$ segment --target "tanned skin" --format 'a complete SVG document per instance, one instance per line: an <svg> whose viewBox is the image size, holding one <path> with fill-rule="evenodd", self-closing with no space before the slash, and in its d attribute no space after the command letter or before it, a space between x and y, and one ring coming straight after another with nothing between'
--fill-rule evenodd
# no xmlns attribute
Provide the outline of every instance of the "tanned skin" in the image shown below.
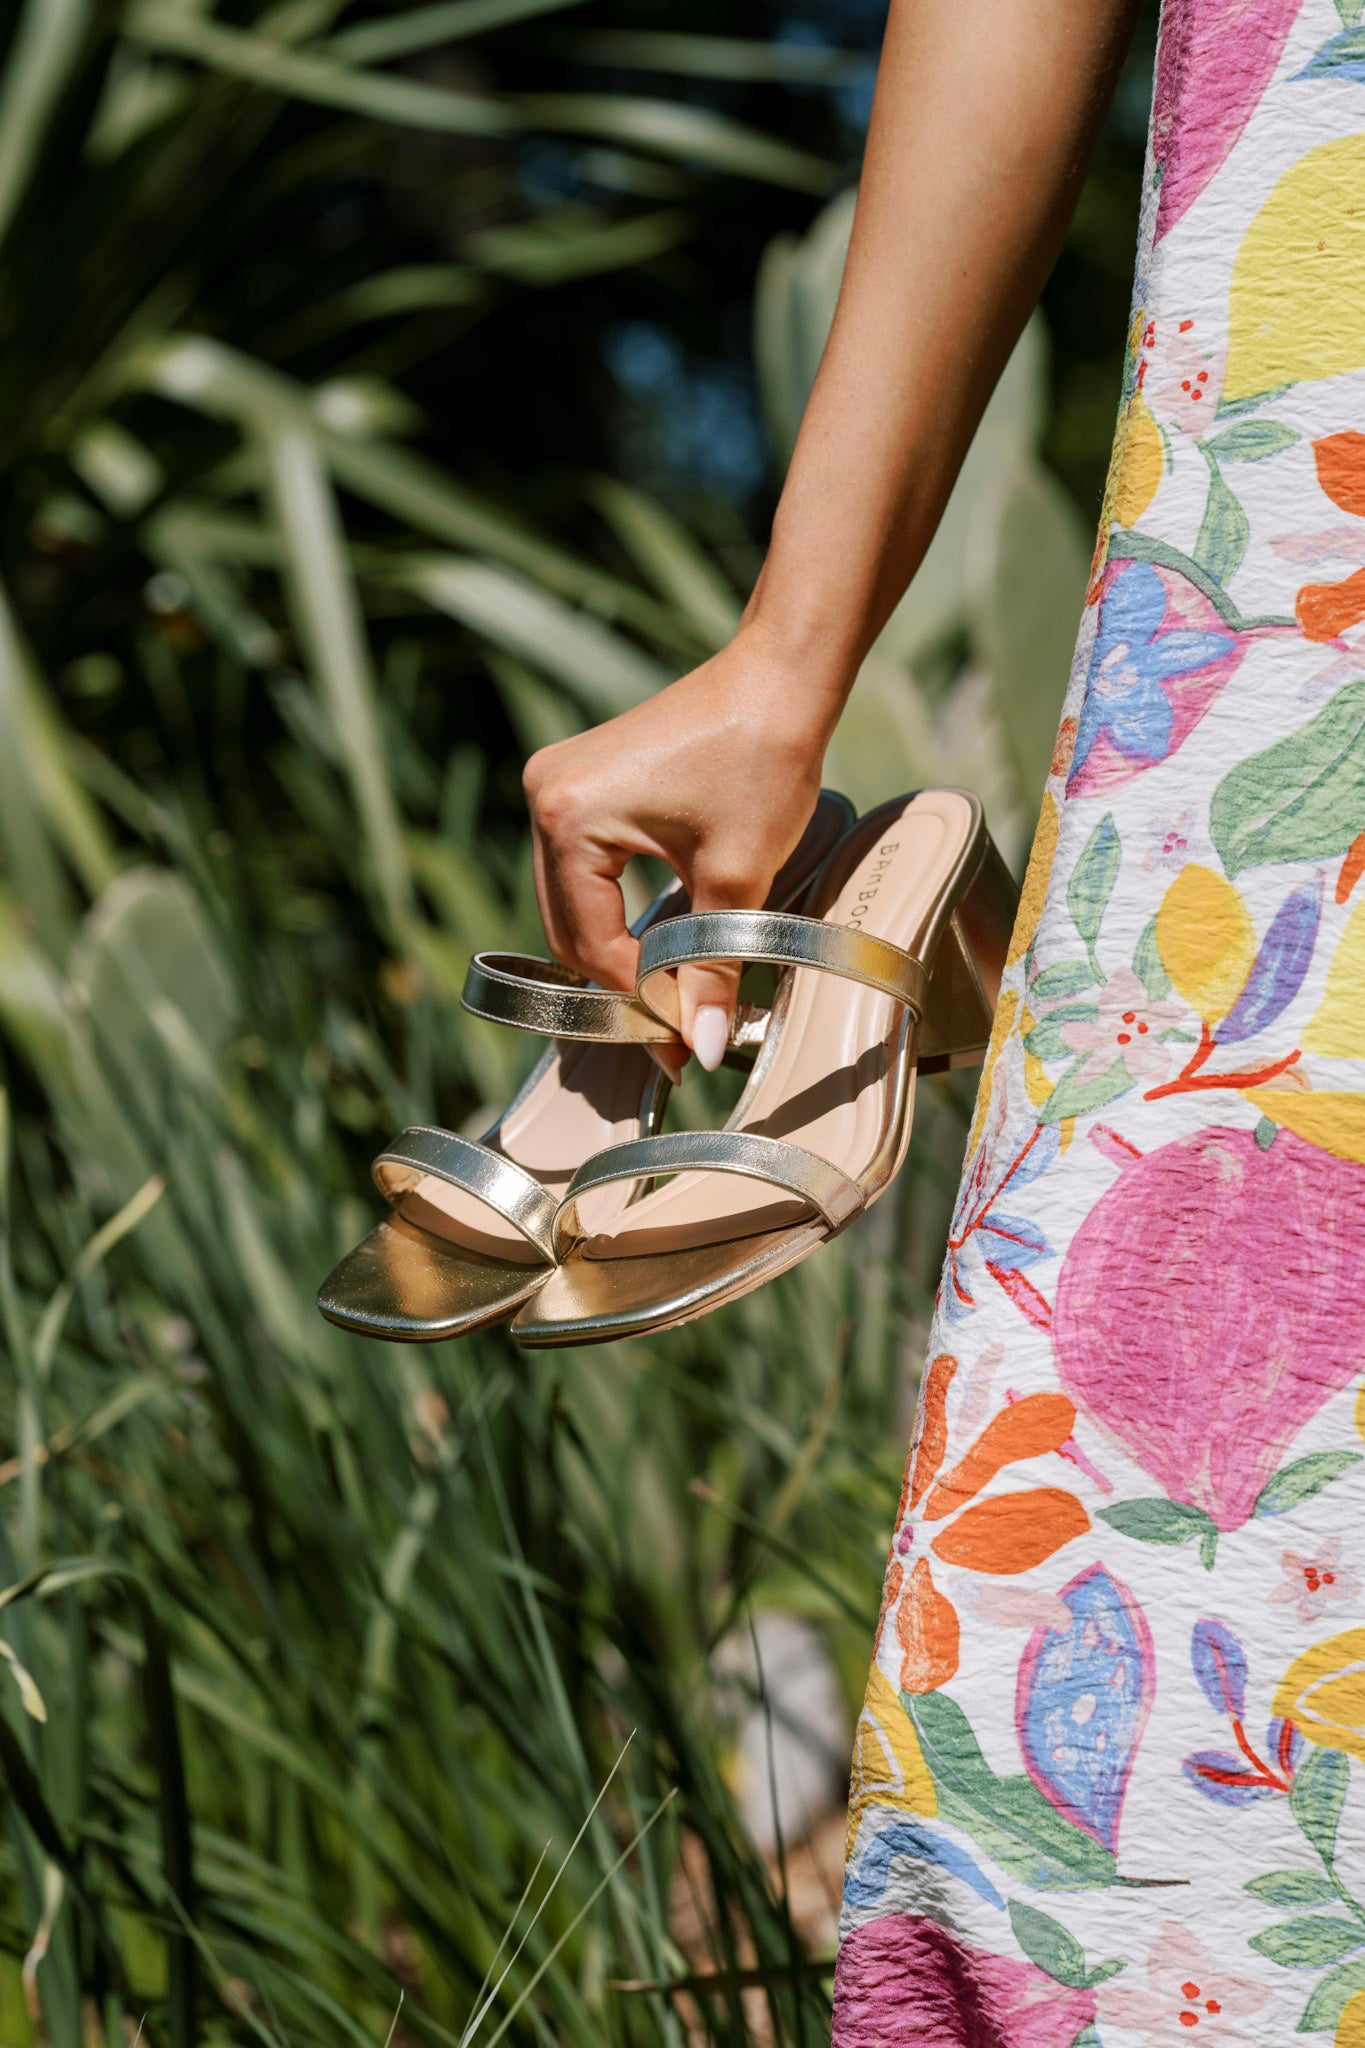
<svg viewBox="0 0 1365 2048"><path fill-rule="evenodd" d="M838 307L775 518L768 555L738 629L725 649L636 709L534 755L525 769L540 910L555 957L608 987L633 987L637 949L626 928L619 878L633 855L658 856L684 881L696 910L757 907L802 833L817 797L824 752L861 662L923 558L984 408L1056 257L1130 40L1140 0L892 0L850 246ZM739 970L696 966L679 973L684 1038L708 1069L720 1063Z"/></svg>

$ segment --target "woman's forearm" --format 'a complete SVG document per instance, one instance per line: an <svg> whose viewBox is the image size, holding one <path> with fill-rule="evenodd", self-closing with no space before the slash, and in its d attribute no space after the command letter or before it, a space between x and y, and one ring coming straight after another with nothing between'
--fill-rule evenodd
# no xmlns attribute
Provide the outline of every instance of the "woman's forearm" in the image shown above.
<svg viewBox="0 0 1365 2048"><path fill-rule="evenodd" d="M612 987L631 987L639 948L627 932L618 878L633 855L661 857L683 881L695 910L758 907L812 814L825 746L861 661L924 554L983 408L1055 256L1141 0L893 0L851 246L835 320L783 493L767 561L736 637L701 667L610 723L542 750L526 767L539 902L552 949L561 961ZM683 1037L709 1068L722 1057L739 968L712 962L683 967L678 976Z"/></svg>
<svg viewBox="0 0 1365 2048"><path fill-rule="evenodd" d="M912 577L930 541L982 411L1055 258L1123 59L1140 0L892 0L852 238L836 315L778 508L769 555L746 613L743 634L803 679L798 715L827 737L863 657Z"/></svg>

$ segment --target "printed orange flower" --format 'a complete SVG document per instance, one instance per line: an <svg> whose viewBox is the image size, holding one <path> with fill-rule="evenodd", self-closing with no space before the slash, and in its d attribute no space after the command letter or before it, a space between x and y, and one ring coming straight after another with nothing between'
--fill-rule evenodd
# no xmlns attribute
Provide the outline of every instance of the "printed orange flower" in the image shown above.
<svg viewBox="0 0 1365 2048"><path fill-rule="evenodd" d="M1338 583L1307 584L1298 592L1295 604L1296 617L1309 641L1330 642L1365 618L1365 566ZM1324 437L1313 444L1318 479L1325 493L1342 510L1365 519L1365 433L1351 430ZM1365 550L1365 527L1361 530L1361 544Z"/></svg>
<svg viewBox="0 0 1365 2048"><path fill-rule="evenodd" d="M920 1433L903 1484L895 1549L905 1558L916 1540L907 1517L917 1514L925 1527L942 1524L928 1542L933 1557L950 1566L996 1577L1031 1571L1089 1527L1089 1517L1076 1496L1061 1488L1039 1487L979 1497L1007 1465L1063 1449L1072 1435L1077 1410L1065 1395L1037 1393L1007 1403L954 1465L942 1470L948 1449L947 1398L958 1361L944 1353L932 1361L925 1385ZM935 1584L929 1557L920 1555L908 1572L894 1560L888 1579L888 1607L895 1601L895 1629L902 1651L901 1690L918 1694L936 1690L954 1676L959 1665L960 1623L954 1604Z"/></svg>

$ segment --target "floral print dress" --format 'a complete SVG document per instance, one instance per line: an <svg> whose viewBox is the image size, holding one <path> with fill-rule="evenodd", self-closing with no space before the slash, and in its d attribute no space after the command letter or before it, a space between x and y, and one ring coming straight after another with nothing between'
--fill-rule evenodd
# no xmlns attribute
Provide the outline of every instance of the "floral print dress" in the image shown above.
<svg viewBox="0 0 1365 2048"><path fill-rule="evenodd" d="M964 1169L854 1759L834 2035L839 2048L1123 2048L1185 2041L1281 2048L1302 2035L1365 2048L1365 434L1365 28L1361 0L1166 0L1125 391L1094 576Z"/></svg>

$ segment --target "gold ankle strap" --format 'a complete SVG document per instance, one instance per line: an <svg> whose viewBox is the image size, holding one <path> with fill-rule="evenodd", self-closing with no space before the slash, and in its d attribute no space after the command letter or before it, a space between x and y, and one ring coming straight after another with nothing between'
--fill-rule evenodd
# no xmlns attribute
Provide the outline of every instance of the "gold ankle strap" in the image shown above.
<svg viewBox="0 0 1365 2048"><path fill-rule="evenodd" d="M520 954L480 953L470 961L460 1005L469 1013L501 1024L553 1038L629 1044L676 1044L677 1033L654 1015L632 994L602 988L553 961Z"/></svg>

